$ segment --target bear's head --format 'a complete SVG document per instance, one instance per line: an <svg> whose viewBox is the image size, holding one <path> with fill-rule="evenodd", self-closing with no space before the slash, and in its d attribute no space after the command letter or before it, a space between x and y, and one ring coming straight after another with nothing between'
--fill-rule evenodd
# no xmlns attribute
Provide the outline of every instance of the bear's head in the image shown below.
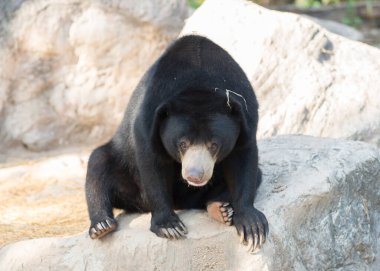
<svg viewBox="0 0 380 271"><path fill-rule="evenodd" d="M218 113L209 116L205 116L201 119L182 114L169 115L162 124L160 130L160 138L165 149L172 158L181 163L182 167L181 171L183 179L193 186L203 186L210 180L213 174L214 165L225 158L230 153L234 147L239 134L239 128L232 118L222 114Z"/></svg>
<svg viewBox="0 0 380 271"><path fill-rule="evenodd" d="M226 158L234 148L243 130L240 111L241 106L232 103L227 105L225 98L221 99L214 98L212 101L207 97L194 93L194 96L177 97L173 102L169 102L162 105L156 110L155 127L156 132L154 136L158 140L157 144L161 145L161 150L166 152L168 156L182 164L181 174L183 179L190 185L195 186L203 186L207 184L212 177L215 164Z"/></svg>

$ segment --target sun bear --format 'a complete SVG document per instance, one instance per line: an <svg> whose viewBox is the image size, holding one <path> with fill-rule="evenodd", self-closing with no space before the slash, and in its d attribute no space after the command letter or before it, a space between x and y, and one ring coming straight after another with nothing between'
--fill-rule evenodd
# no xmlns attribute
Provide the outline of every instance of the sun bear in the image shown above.
<svg viewBox="0 0 380 271"><path fill-rule="evenodd" d="M91 222L89 233L92 239L100 238L114 230L118 224L113 215L113 208L124 209L127 213L140 212L152 212L151 229L157 236L172 239L178 239L186 236L187 228L174 211L174 209L206 209L211 217L222 223L235 226L243 244L248 245L252 251L261 247L268 233L268 223L264 214L255 208L253 204L256 191L261 181L261 172L258 166L258 152L256 138L258 118L258 104L253 90L244 72L226 51L205 37L190 35L177 39L150 68L142 78L131 97L121 124L115 134L109 142L93 151L89 159L85 186L88 209Z"/></svg>

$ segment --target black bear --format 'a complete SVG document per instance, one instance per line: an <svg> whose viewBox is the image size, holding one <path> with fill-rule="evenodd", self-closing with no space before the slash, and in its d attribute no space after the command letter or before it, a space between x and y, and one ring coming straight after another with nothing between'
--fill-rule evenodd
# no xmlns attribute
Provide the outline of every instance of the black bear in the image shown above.
<svg viewBox="0 0 380 271"><path fill-rule="evenodd" d="M191 35L180 38L171 45L146 73L131 96L124 118L113 138L106 144L94 150L89 159L86 181L86 195L91 225L89 231L90 237L94 239L102 237L116 228L117 223L113 215L113 208L123 209L127 212L152 212L151 229L157 236L173 239L183 238L188 230L173 209L206 209L211 217L222 223L235 226L242 242L253 250L260 248L265 241L268 230L268 223L264 214L253 206L256 191L261 181L261 173L258 167L258 152L256 138L258 118L258 104L253 90L244 72L226 51L205 37Z"/></svg>

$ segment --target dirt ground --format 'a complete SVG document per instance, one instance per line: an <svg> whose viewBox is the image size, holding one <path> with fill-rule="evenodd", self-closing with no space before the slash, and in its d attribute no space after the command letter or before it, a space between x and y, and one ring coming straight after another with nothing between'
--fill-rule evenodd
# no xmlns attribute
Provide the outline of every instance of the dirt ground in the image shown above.
<svg viewBox="0 0 380 271"><path fill-rule="evenodd" d="M0 169L0 246L20 240L34 238L57 236L66 236L80 233L87 230L89 224L85 199L84 188L86 165L88 157L88 152L78 152L80 153L65 154L53 156L46 158L23 162L16 162L1 164Z"/></svg>

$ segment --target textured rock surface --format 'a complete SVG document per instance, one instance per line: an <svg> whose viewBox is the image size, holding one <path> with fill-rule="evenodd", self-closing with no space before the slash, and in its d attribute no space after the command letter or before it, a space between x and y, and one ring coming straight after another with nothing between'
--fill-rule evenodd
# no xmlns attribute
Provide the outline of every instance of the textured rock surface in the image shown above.
<svg viewBox="0 0 380 271"><path fill-rule="evenodd" d="M119 122L130 93L144 72L171 40L177 36L187 15L186 0L145 0L141 1L123 0L104 1L97 0L21 1L0 1L0 148L11 145L24 145L27 149L40 150L71 142L79 143L93 141L111 133Z"/></svg>
<svg viewBox="0 0 380 271"><path fill-rule="evenodd" d="M266 137L279 134L299 133L311 135L362 140L380 146L380 101L378 93L380 82L380 50L376 48L332 34L311 21L299 15L268 10L246 1L238 0L208 0L187 21L182 34L197 33L208 37L229 51L246 72L256 90L260 105L259 137Z"/></svg>
<svg viewBox="0 0 380 271"><path fill-rule="evenodd" d="M8 245L0 249L0 270L179 270L338 270L342 271L371 270L379 270L380 232L380 151L365 143L299 136L283 136L264 140L259 143L260 161L264 176L256 204L267 216L270 226L269 240L260 253L250 256L239 243L234 228L221 225L209 219L205 213L200 211L179 212L181 217L188 227L189 233L187 240L171 241L159 238L149 231L149 223L150 215L138 215L121 216L119 230L100 241L90 240L86 233L73 237L36 239Z"/></svg>

